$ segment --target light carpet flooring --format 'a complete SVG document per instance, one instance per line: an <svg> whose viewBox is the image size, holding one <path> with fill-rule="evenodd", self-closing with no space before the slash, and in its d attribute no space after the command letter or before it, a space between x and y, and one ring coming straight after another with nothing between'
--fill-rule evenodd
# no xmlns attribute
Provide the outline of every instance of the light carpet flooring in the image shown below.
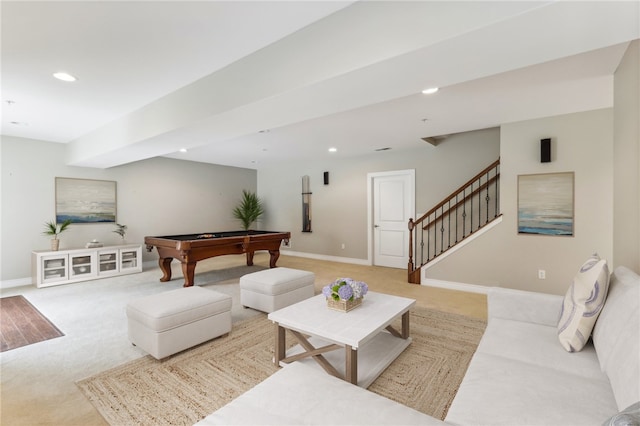
<svg viewBox="0 0 640 426"><path fill-rule="evenodd" d="M182 273L177 262L173 262L173 281L160 284L161 271L155 266L139 274L110 278L41 289L31 286L2 290L2 296L23 295L58 327L66 336L1 353L0 425L105 425L105 421L78 389L74 382L146 355L141 350L131 345L127 338L125 307L128 301L139 297L181 287L183 283ZM407 284L405 270L331 262L282 255L277 264L281 266L312 271L316 274L316 292L337 277L350 277L367 282L371 290L414 298L420 306L486 319L486 296L478 294ZM255 311L239 306L238 276L249 271L268 267L268 253L257 253L254 260L256 266L246 269L243 256L223 256L199 262L196 271L196 283L234 296L232 314L234 322L255 315Z"/></svg>

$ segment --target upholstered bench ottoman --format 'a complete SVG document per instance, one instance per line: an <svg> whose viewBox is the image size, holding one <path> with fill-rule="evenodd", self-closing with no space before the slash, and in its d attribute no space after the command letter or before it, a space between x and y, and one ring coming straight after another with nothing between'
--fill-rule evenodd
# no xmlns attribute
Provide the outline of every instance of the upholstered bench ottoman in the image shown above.
<svg viewBox="0 0 640 426"><path fill-rule="evenodd" d="M278 267L248 274L241 277L239 281L241 302L243 306L269 313L314 296L314 290L315 274L311 272L281 267Z"/></svg>
<svg viewBox="0 0 640 426"><path fill-rule="evenodd" d="M130 341L150 354L158 360L230 332L232 327L231 311L232 297L209 289L193 286L169 291L141 298L128 303L126 310L128 321L128 334Z"/></svg>

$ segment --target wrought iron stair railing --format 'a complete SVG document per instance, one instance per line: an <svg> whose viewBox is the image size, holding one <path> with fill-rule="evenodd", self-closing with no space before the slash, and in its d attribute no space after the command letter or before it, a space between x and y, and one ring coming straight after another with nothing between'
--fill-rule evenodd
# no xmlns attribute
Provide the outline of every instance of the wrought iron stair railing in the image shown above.
<svg viewBox="0 0 640 426"><path fill-rule="evenodd" d="M409 249L408 282L419 284L422 267L464 240L500 216L499 208L500 176L500 158L463 185L417 220L409 219Z"/></svg>

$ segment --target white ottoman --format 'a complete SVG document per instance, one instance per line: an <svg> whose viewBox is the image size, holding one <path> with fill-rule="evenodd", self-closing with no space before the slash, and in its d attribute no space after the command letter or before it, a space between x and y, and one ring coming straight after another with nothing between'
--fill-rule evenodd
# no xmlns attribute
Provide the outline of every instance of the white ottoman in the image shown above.
<svg viewBox="0 0 640 426"><path fill-rule="evenodd" d="M278 267L248 274L241 277L239 282L241 303L243 306L269 313L314 296L314 291L315 274L311 272L281 267Z"/></svg>
<svg viewBox="0 0 640 426"><path fill-rule="evenodd" d="M193 286L169 291L141 298L128 303L126 310L128 321L128 333L130 341L150 354L158 360L230 332L232 327L231 311L232 297L209 289Z"/></svg>

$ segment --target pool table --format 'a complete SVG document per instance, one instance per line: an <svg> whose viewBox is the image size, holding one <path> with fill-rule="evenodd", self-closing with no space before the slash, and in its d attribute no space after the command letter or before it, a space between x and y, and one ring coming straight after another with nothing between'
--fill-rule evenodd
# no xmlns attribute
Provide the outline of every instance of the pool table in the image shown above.
<svg viewBox="0 0 640 426"><path fill-rule="evenodd" d="M171 263L174 258L181 262L185 282L184 287L193 286L195 268L198 261L217 256L231 254L246 254L246 264L249 266L253 265L254 252L258 250L268 250L270 254L270 267L274 268L280 253L279 249L282 241L289 241L291 232L253 231L245 231L209 232L198 234L163 236L156 237L150 236L145 237L146 250L150 252L156 247L159 255L159 265L163 273L162 282L171 280Z"/></svg>

